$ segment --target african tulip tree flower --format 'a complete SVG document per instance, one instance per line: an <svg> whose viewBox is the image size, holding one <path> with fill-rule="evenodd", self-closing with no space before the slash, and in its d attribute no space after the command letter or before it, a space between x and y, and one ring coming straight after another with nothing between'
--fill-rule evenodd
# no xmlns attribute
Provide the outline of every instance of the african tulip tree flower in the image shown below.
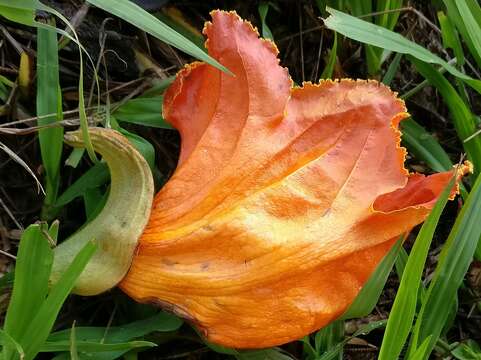
<svg viewBox="0 0 481 360"><path fill-rule="evenodd" d="M181 134L182 147L178 166L172 177L155 197L150 217L136 248L130 246L132 261L118 271L121 289L137 301L158 304L193 322L209 340L227 346L241 348L258 348L276 345L297 339L330 323L345 312L383 257L399 237L426 218L440 194L453 176L453 171L427 176L409 173L404 166L406 151L400 145L399 121L408 116L403 102L385 86L374 81L323 81L316 85L308 83L294 87L286 69L280 66L275 45L259 38L253 27L232 12L214 11L206 29L208 53L236 75L232 76L203 63L194 63L181 70L164 96L163 115ZM137 219L146 219L147 209L137 204L141 214ZM148 200L152 189L147 185L144 198ZM469 169L465 166L459 170L459 176ZM77 292L90 293L79 287Z"/></svg>

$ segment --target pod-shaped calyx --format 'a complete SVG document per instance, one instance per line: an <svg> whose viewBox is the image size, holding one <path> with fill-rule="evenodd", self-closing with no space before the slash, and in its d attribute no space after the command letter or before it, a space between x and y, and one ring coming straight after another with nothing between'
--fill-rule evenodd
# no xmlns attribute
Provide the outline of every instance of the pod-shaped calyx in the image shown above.
<svg viewBox="0 0 481 360"><path fill-rule="evenodd" d="M111 177L111 181L109 197L103 209L97 217L55 248L51 280L54 284L70 264L75 256L88 241L93 241L97 243L97 250L76 283L73 292L82 295L95 295L115 287L125 275L129 268L140 236L150 216L154 190L152 175L149 166L143 157L128 141L124 136L113 130L101 128L90 128L90 138L95 150L101 155L108 165ZM65 134L65 141L72 146L77 147L85 146L80 131L76 131Z"/></svg>
<svg viewBox="0 0 481 360"><path fill-rule="evenodd" d="M139 241L130 269L120 284L121 289L137 301L159 304L192 321L211 341L231 347L256 348L281 344L301 337L328 324L342 314L352 302L365 282L399 236L424 220L453 175L453 171L427 176L411 174L404 168L405 149L400 146L399 122L407 116L404 103L386 87L374 81L326 81L294 87L286 69L280 67L275 44L259 38L253 27L231 12L215 11L205 29L208 53L236 75L229 75L203 63L194 63L182 69L164 96L163 115L181 134L182 147L178 166L173 176L155 197L150 219ZM109 209L116 214L122 212L127 223L137 222L140 228L149 212L141 207L139 218L128 206L138 199L139 193L128 192L120 209ZM140 175L124 172L126 187ZM111 233L113 239L124 232L120 226ZM459 170L459 176L467 170L466 166Z"/></svg>

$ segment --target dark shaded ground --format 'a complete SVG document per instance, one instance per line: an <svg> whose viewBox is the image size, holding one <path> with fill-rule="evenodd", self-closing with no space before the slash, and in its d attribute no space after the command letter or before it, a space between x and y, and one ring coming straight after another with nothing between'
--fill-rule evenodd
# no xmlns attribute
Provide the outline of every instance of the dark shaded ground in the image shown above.
<svg viewBox="0 0 481 360"><path fill-rule="evenodd" d="M115 18L105 24L107 35L105 49L113 50L107 53L108 74L100 67L102 92L106 90L104 78L108 77L111 101L119 101L149 88L152 78L165 78L174 74L184 64L190 62L190 58ZM282 65L288 67L294 82L316 81L325 65L333 39L331 31L322 27L321 14L313 1L274 1L280 11L271 8L267 20L278 46ZM31 176L5 153L0 151L0 249L15 255L22 227L39 220L43 198ZM56 327L69 327L75 318L78 325L94 324L106 325L115 309L115 322L124 322L138 318L133 308L141 312L146 310L140 306L136 307L118 290L92 299L72 297L65 306ZM433 88L427 87L406 102L412 116L434 133L456 162L462 149L449 118L449 114L441 98ZM470 272L469 284L479 291L477 295L468 289L461 291L458 313L448 336L451 341L460 341L467 338L480 340L481 314L473 310L474 300L479 301L481 284L480 265L476 263ZM240 16L260 27L256 1L231 1L227 6L225 1L170 1L167 5L176 7L187 21L196 29L202 29L204 21L209 19L209 11L216 8L236 10ZM7 33L35 55L35 31L0 19L4 31L0 35L0 73L14 81L18 70L19 56L12 43L7 37ZM36 132L29 129L36 121L12 125L17 131L13 134L0 133L0 141L16 152L41 179L44 173L42 167ZM201 343L194 341L195 333L185 325L172 343L158 348L155 355L141 357L154 359L169 358L204 359L225 358L211 352ZM166 178L175 167L180 139L173 130L155 130L133 126L136 132L150 141L156 147L157 165ZM414 11L403 11L396 30L444 57L440 34ZM367 74L362 45L341 38L334 77L366 78ZM70 45L60 53L62 90L65 110L75 109L77 97L76 90L79 69L76 49ZM100 52L99 37L106 14L91 7L78 29L81 40L96 62ZM35 113L34 80L31 93L22 95L16 90L11 96L10 107L5 109L0 118L0 123L33 117ZM398 284L397 276L392 275L374 313L367 318L346 323L346 331L351 334L363 323L387 318ZM346 346L345 359L374 359L382 337L382 331L376 331L363 340ZM441 244L447 236L459 207L458 203L452 202L443 216L430 256L426 274L432 272ZM75 201L58 214L62 225L61 238L78 228L85 220L82 202ZM408 61L403 60L391 88L402 94L423 80ZM63 177L62 189L66 188L91 165L85 159L78 169L64 168ZM48 2L70 18L78 13L82 1ZM411 5L434 23L436 9L424 2L416 1ZM143 72L135 59L134 48L152 59L151 67ZM429 172L428 168L414 158L408 158L408 163L412 170ZM6 272L12 268L11 258L0 256L0 272ZM286 350L300 357L302 350L298 342L285 346ZM0 294L0 312L4 314L8 301L8 291ZM474 112L481 112L481 102L478 96L475 107ZM87 82L91 81L92 69L87 68ZM155 338L157 342L171 340ZM76 121L75 114L68 119ZM407 242L408 248L413 236Z"/></svg>

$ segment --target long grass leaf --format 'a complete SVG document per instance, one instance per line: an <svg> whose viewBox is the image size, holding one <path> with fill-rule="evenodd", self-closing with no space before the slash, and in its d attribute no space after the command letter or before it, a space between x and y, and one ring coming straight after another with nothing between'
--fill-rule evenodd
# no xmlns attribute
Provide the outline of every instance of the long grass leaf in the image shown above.
<svg viewBox="0 0 481 360"><path fill-rule="evenodd" d="M481 58L474 47L465 24L458 10L455 0L443 0L444 5L446 6L447 12L448 17L455 26L459 32L471 54L472 54L478 65L481 66Z"/></svg>
<svg viewBox="0 0 481 360"><path fill-rule="evenodd" d="M4 352L1 352L0 355L1 359L4 360L8 359L8 356L10 356L10 352L8 355L6 348L12 347L11 348L15 349L21 360L25 355L21 345L16 342L8 333L3 330L0 329L0 342L3 347Z"/></svg>
<svg viewBox="0 0 481 360"><path fill-rule="evenodd" d="M418 123L414 119L410 118L401 122L402 134L402 138L411 153L415 155L418 159L423 161L432 169L438 172L446 171L452 168L453 165L448 155L436 139L430 134Z"/></svg>
<svg viewBox="0 0 481 360"><path fill-rule="evenodd" d="M138 339L152 332L170 332L179 329L183 322L178 318L173 315L162 312L146 319L136 321L128 324L112 327L78 327L75 329L77 342L77 346L79 342L94 343L99 343L103 340L107 344L112 345L122 343L128 343L134 339ZM102 348L102 353L98 353L90 356L100 360L104 360L117 359L131 348L126 347L119 350L108 351ZM48 340L48 344L54 343L58 345L61 343L66 344L71 335L71 330L69 329L50 334ZM45 344L41 351L48 351L45 347L49 345ZM78 347L78 351L83 352L82 347Z"/></svg>
<svg viewBox="0 0 481 360"><path fill-rule="evenodd" d="M456 130L459 138L463 141L468 138L477 131L477 122L475 117L456 90L444 76L437 71L430 65L420 61L413 57L409 57L421 75L425 77L440 93L449 109ZM463 143L469 159L473 162L476 174L478 174L481 168L481 137L473 137L472 139Z"/></svg>
<svg viewBox="0 0 481 360"><path fill-rule="evenodd" d="M157 331L165 332L177 330L184 323L180 319L172 315L160 311L159 313L146 319L140 320L127 324L108 328L104 327L76 327L76 336L79 341L101 341L104 337L106 342L123 342L146 335L151 332ZM59 331L49 335L48 342L68 341L70 337L71 329Z"/></svg>
<svg viewBox="0 0 481 360"><path fill-rule="evenodd" d="M457 292L469 267L481 235L481 177L478 177L456 221L442 250L438 264L435 270L434 277L429 287L416 322L411 348L412 352L416 349L417 343L422 342L432 334L429 344L429 354L442 331L455 300Z"/></svg>
<svg viewBox="0 0 481 360"><path fill-rule="evenodd" d="M53 326L55 320L65 300L72 289L78 277L81 273L94 253L97 247L94 243L89 241L76 256L70 265L57 283L53 287L50 291L48 296L41 306L36 309L36 313L34 317L30 318L30 322L27 330L19 340L23 347L25 352L25 360L33 359L40 350L41 347L46 340Z"/></svg>
<svg viewBox="0 0 481 360"><path fill-rule="evenodd" d="M399 251L402 245L402 238L400 238L392 247L388 253L383 259L374 272L370 277L346 312L341 318L346 319L359 318L367 315L371 313L379 299L381 293L399 253Z"/></svg>
<svg viewBox="0 0 481 360"><path fill-rule="evenodd" d="M96 353L119 351L123 352L138 348L153 347L158 346L154 343L146 341L134 341L123 343L116 343L114 344L82 341L76 341L76 348L78 352L85 353L86 357L98 360ZM61 341L59 342L45 342L41 349L42 352L52 352L65 351L70 349L71 345L71 341ZM100 358L103 355L99 354Z"/></svg>
<svg viewBox="0 0 481 360"><path fill-rule="evenodd" d="M327 27L349 38L378 47L399 53L408 54L424 62L434 64L440 65L453 75L459 78L478 92L481 93L481 80L476 80L461 72L453 66L421 46L407 39L401 35L379 26L362 20L331 8L327 8L328 11L331 15L323 21Z"/></svg>
<svg viewBox="0 0 481 360"><path fill-rule="evenodd" d="M429 337L425 339L419 348L407 359L412 360L422 360L426 358L428 354L429 348L429 343L432 337L431 334Z"/></svg>
<svg viewBox="0 0 481 360"><path fill-rule="evenodd" d="M340 349L350 340L356 337L363 335L368 335L372 331L386 326L386 320L381 320L372 322L371 322L363 326L358 330L350 336L345 338L344 340L317 358L316 360L333 360L339 353Z"/></svg>
<svg viewBox="0 0 481 360"><path fill-rule="evenodd" d="M402 53L396 53L388 68L385 73L383 78L382 81L384 84L389 86L394 78L399 68L400 62L403 55Z"/></svg>
<svg viewBox="0 0 481 360"><path fill-rule="evenodd" d="M321 79L327 79L332 78L332 76L334 71L337 55L337 33L334 33L334 40L332 48L330 50L328 61L321 75Z"/></svg>
<svg viewBox="0 0 481 360"><path fill-rule="evenodd" d="M24 347L25 343L20 340L28 330L30 326L32 318L36 315L48 292L48 282L53 261L53 252L39 225L35 224L28 227L22 235L17 255L13 292L8 308L5 321L4 330L12 337ZM12 353L13 349L7 349L6 354Z"/></svg>
<svg viewBox="0 0 481 360"><path fill-rule="evenodd" d="M38 121L38 126L47 125L62 120L62 105L59 78L58 47L57 44L57 32L43 28L37 28L37 97L36 102ZM50 217L51 208L55 202L59 186L60 174L59 174L63 143L63 127L54 127L39 130L39 139L42 161L46 174L46 194L42 216L47 221ZM58 114L48 116L48 114Z"/></svg>
<svg viewBox="0 0 481 360"><path fill-rule="evenodd" d="M465 61L464 54L460 40L456 29L449 18L441 10L437 14L438 19L441 29L441 33L444 47L449 48L453 50L456 57L458 66L462 66Z"/></svg>
<svg viewBox="0 0 481 360"><path fill-rule="evenodd" d="M475 12L475 7L477 6L479 16L479 6L475 0L455 1L445 1L448 11L449 18L454 21L468 47L468 48L480 67L481 67L481 27L474 16ZM468 3L472 3L469 6Z"/></svg>
<svg viewBox="0 0 481 360"><path fill-rule="evenodd" d="M189 40L169 27L134 3L128 0L86 0L90 3L128 22L142 30L178 49L183 51L225 72L230 73L229 70L222 65Z"/></svg>
<svg viewBox="0 0 481 360"><path fill-rule="evenodd" d="M423 224L415 242L403 273L394 303L391 310L379 355L379 360L397 359L406 341L411 329L415 314L419 288L425 263L434 232L442 212L448 200L450 192L454 185L455 178L453 177L449 184L444 190L437 201L431 213Z"/></svg>
<svg viewBox="0 0 481 360"><path fill-rule="evenodd" d="M70 352L70 356L71 360L78 360L79 358L77 347L77 343L75 331L75 320L73 324L72 324L70 340L69 348Z"/></svg>
<svg viewBox="0 0 481 360"><path fill-rule="evenodd" d="M261 1L261 2L258 6L258 10L261 21L262 27L262 37L267 39L274 40L273 34L267 24L266 19L269 8L269 2L265 1Z"/></svg>

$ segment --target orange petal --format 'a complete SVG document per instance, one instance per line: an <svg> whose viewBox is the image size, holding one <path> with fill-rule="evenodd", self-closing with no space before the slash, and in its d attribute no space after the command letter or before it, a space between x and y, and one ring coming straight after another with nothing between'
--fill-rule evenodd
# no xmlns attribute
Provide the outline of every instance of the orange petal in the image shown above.
<svg viewBox="0 0 481 360"><path fill-rule="evenodd" d="M449 183L452 172L426 177L410 175L404 167L405 150L400 147L399 123L406 115L404 104L388 88L374 81L323 81L318 85L306 84L302 87L291 89L291 81L286 70L279 66L275 45L259 39L254 29L232 12L214 11L212 24L206 26L209 54L233 71L235 78L202 63L188 66L180 72L164 98L164 115L182 134L182 149L178 167L172 178L156 196L150 221L142 237L130 271L120 286L125 292L138 301L162 304L195 323L211 341L231 347L256 348L276 345L297 339L326 325L344 312L398 236L424 220L442 189Z"/></svg>

